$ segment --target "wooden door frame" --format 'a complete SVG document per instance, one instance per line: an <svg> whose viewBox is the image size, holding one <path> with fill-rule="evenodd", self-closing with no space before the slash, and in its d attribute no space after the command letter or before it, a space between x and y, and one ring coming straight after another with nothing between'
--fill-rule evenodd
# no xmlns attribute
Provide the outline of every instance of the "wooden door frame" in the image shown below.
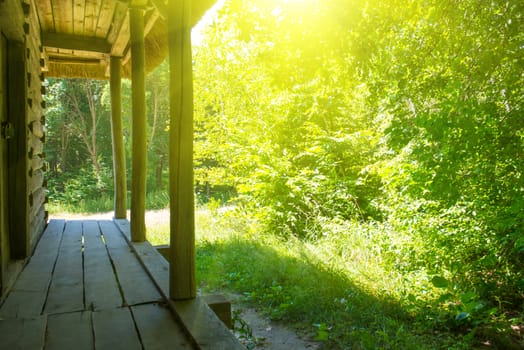
<svg viewBox="0 0 524 350"><path fill-rule="evenodd" d="M4 120L10 123L14 132L9 141L5 145L7 149L7 157L6 161L7 173L6 185L7 193L7 238L3 242L7 247L2 248L3 254L0 262L1 266L0 297L0 303L14 283L16 277L22 269L29 252L28 240L29 234L27 221L20 223L15 222L16 218L20 216L18 210L25 210L28 220L28 205L27 186L27 174L28 164L27 160L26 107L26 100L27 94L25 78L25 44L21 43L13 43L0 31L4 51L3 63L6 67L1 67L4 71L5 94L4 99L4 110L6 114ZM18 82L13 90L10 78ZM24 72L23 76L18 75L21 68ZM22 151L25 153L22 158Z"/></svg>
<svg viewBox="0 0 524 350"><path fill-rule="evenodd" d="M7 278L6 273L8 264L10 259L10 247L9 240L10 236L9 227L9 210L8 181L8 177L4 178L3 169L1 174L0 172L0 210L5 211L5 213L0 213L6 222L0 222L0 249L0 293L3 289ZM7 40L4 35L0 31L0 74L2 78L0 81L5 85L0 87L4 91L0 99L0 121L2 122L7 121L7 115L2 115L3 113L7 113L7 98L6 94L7 86ZM6 159L0 158L0 168L8 167L7 146L7 141L2 141L4 145L6 153ZM2 232L5 227L8 232ZM4 136L0 134L0 138L4 139ZM0 153L5 151L1 148ZM4 199L8 200L4 203ZM4 179L6 182L4 185Z"/></svg>
<svg viewBox="0 0 524 350"><path fill-rule="evenodd" d="M7 106L8 120L11 124L14 132L12 139L8 146L8 167L9 201L10 244L12 259L25 259L30 255L29 212L28 181L28 137L27 114L27 88L26 47L24 43L7 39L7 64L9 68L7 72Z"/></svg>

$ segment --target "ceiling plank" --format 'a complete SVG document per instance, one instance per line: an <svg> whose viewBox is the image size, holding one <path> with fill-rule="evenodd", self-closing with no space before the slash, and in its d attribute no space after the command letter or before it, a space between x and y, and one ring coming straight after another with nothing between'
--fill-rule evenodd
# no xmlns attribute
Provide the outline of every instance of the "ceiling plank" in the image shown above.
<svg viewBox="0 0 524 350"><path fill-rule="evenodd" d="M86 0L85 3L85 35L91 36L95 35L97 23L101 5L101 0Z"/></svg>
<svg viewBox="0 0 524 350"><path fill-rule="evenodd" d="M109 53L111 50L111 45L105 39L93 37L88 37L55 33L42 33L42 43L44 46L75 50L90 51L104 53Z"/></svg>
<svg viewBox="0 0 524 350"><path fill-rule="evenodd" d="M52 5L50 0L43 0L35 2L35 4L39 10L37 11L41 28L42 31L51 32L55 30Z"/></svg>
<svg viewBox="0 0 524 350"><path fill-rule="evenodd" d="M118 37L120 32L124 26L124 22L127 16L127 5L120 2L116 2L116 6L111 27L107 36L107 41L112 44L114 44Z"/></svg>
<svg viewBox="0 0 524 350"><path fill-rule="evenodd" d="M111 53L112 56L120 57L124 56L125 53L128 48L129 44L130 37L129 18L126 11L125 17L121 27L114 41L113 46Z"/></svg>
<svg viewBox="0 0 524 350"><path fill-rule="evenodd" d="M112 20L116 9L116 3L114 2L105 1L102 6L99 16L95 36L105 38L108 34L112 24Z"/></svg>
<svg viewBox="0 0 524 350"><path fill-rule="evenodd" d="M73 14L74 19L73 26L73 33L76 35L81 35L84 33L85 19L85 0L74 0L73 8L74 16Z"/></svg>
<svg viewBox="0 0 524 350"><path fill-rule="evenodd" d="M56 32L68 34L73 34L73 4L72 0L52 0L52 7L54 19L55 28Z"/></svg>
<svg viewBox="0 0 524 350"><path fill-rule="evenodd" d="M166 19L167 15L167 6L163 0L151 0L151 1L153 5L157 10L161 18Z"/></svg>

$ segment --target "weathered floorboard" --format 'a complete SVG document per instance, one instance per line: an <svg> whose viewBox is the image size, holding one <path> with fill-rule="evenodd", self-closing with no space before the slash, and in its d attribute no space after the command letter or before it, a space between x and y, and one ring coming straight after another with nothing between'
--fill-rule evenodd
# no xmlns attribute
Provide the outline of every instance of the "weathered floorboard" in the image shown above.
<svg viewBox="0 0 524 350"><path fill-rule="evenodd" d="M115 223L107 220L95 221L63 221L52 220L43 235L32 257L12 291L7 297L0 311L0 349L97 349L191 349L197 344L203 349L226 349L222 344L228 344L227 349L238 349L233 344L212 337L206 337L203 342L190 337L177 317L173 316L174 307L163 299L152 278L166 279L168 273L166 263L149 243L130 245ZM196 319L203 323L198 328L211 334L221 334L212 329L216 324L206 309L203 318L191 316L183 312L185 325ZM143 266L156 266L151 271L146 271ZM119 227L126 227L124 220ZM167 283L159 283L166 289ZM233 337L229 332L226 337Z"/></svg>
<svg viewBox="0 0 524 350"><path fill-rule="evenodd" d="M232 334L224 324L208 306L202 298L198 296L194 299L183 301L177 301L169 300L169 305L173 311L177 314L178 318L200 349L205 350L240 350L244 348ZM166 299L169 297L169 272L165 267L167 263L165 259L147 242L142 243L132 242L131 245L142 263ZM130 239L129 226L126 220L114 220L117 226L128 240Z"/></svg>
<svg viewBox="0 0 524 350"><path fill-rule="evenodd" d="M180 326L176 323L167 307L163 307L158 304L146 304L131 307L136 323L137 327L140 333L144 349L149 350L175 349L182 348L192 348L192 346L188 341L186 335L180 330Z"/></svg>
<svg viewBox="0 0 524 350"><path fill-rule="evenodd" d="M91 321L92 313L89 311L82 311L84 312L67 313L63 314L49 315L46 335L46 350L67 350L71 349L80 350L91 350L94 348L93 343L92 320Z"/></svg>
<svg viewBox="0 0 524 350"><path fill-rule="evenodd" d="M136 257L132 252L126 241L113 222L107 221L101 221L100 226L107 245L110 256L115 266L117 273L117 277L124 295L124 298L127 305L132 305L157 301L163 298L160 294Z"/></svg>
<svg viewBox="0 0 524 350"><path fill-rule="evenodd" d="M98 310L106 308L115 308L121 306L123 302L109 257L106 247L102 239L99 227L97 221L84 221L84 270L85 298L86 308L93 310Z"/></svg>
<svg viewBox="0 0 524 350"><path fill-rule="evenodd" d="M135 325L129 308L126 307L122 308L107 309L92 313L95 342L95 347L97 350L106 349L116 350L120 349L125 350L140 350L142 347L138 336L136 332Z"/></svg>
<svg viewBox="0 0 524 350"><path fill-rule="evenodd" d="M80 311L84 309L84 302L82 254L82 222L78 221L68 221L65 228L49 292L45 307L45 312L50 314L64 312Z"/></svg>
<svg viewBox="0 0 524 350"><path fill-rule="evenodd" d="M46 316L40 316L36 318L21 319L0 320L0 342L2 349L16 350L39 349L44 349L44 341L46 326Z"/></svg>
<svg viewBox="0 0 524 350"><path fill-rule="evenodd" d="M0 310L0 317L6 318L29 317L40 315L45 302L55 263L57 258L58 250L62 237L65 222L62 220L51 220L43 234L38 244L33 256L16 282L9 296Z"/></svg>

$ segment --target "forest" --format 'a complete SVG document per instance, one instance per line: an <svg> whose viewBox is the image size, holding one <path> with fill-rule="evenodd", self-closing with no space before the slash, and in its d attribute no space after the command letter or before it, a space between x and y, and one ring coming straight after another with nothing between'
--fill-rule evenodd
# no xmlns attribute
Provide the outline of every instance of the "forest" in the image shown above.
<svg viewBox="0 0 524 350"><path fill-rule="evenodd" d="M194 164L197 205L212 210L215 236L198 241L199 276L203 288L227 289L239 293L274 319L286 322L318 340L325 349L434 349L524 349L524 2L508 0L226 0L203 30L202 40L194 44ZM111 211L113 191L109 87L106 81L48 79L46 140L47 184L52 211ZM168 203L168 66L167 61L147 76L148 148L148 209L164 208ZM131 189L131 159L130 81L123 81L124 132Z"/></svg>

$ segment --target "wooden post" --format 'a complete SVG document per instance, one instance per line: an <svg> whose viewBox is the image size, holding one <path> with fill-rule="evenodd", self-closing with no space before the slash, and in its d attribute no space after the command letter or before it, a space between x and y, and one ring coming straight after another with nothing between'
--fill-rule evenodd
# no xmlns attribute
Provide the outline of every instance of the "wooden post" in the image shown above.
<svg viewBox="0 0 524 350"><path fill-rule="evenodd" d="M146 120L145 77L144 26L144 9L130 7L129 11L130 25L131 69L132 87L132 181L131 204L131 235L132 241L139 242L145 241L146 237L145 230L145 210L147 151L146 130L147 124Z"/></svg>
<svg viewBox="0 0 524 350"><path fill-rule="evenodd" d="M192 70L190 8L191 0L169 0L168 5L168 34L170 69L170 149L169 160L170 172L169 176L170 190L170 298L176 300L196 298L195 256L194 199L193 173L193 105Z"/></svg>
<svg viewBox="0 0 524 350"><path fill-rule="evenodd" d="M113 160L114 182L114 217L118 219L126 219L126 199L127 195L125 154L123 140L123 134L121 114L121 58L112 56L110 59L110 80L111 102L111 119L112 141Z"/></svg>

